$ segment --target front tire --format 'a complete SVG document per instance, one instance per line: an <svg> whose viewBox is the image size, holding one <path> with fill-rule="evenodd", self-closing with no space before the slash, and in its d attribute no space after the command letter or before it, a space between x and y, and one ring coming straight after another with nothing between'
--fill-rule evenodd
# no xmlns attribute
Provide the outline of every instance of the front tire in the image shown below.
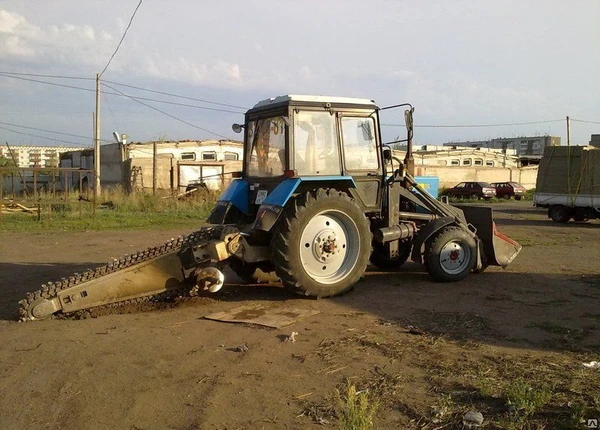
<svg viewBox="0 0 600 430"><path fill-rule="evenodd" d="M368 221L360 207L346 193L332 189L326 190L321 189L298 197L286 209L273 236L272 244L273 254L272 260L284 287L299 294L315 297L327 297L341 294L349 290L364 275L371 251L371 234Z"/></svg>
<svg viewBox="0 0 600 430"><path fill-rule="evenodd" d="M442 282L453 282L462 280L475 268L477 261L477 247L475 239L466 231L459 227L455 226L447 226L438 231L432 239L428 241L425 258L425 265L428 272L435 281Z"/></svg>
<svg viewBox="0 0 600 430"><path fill-rule="evenodd" d="M561 205L556 205L549 208L548 216L555 222L563 223L567 223L571 218L571 214L570 210L566 207Z"/></svg>

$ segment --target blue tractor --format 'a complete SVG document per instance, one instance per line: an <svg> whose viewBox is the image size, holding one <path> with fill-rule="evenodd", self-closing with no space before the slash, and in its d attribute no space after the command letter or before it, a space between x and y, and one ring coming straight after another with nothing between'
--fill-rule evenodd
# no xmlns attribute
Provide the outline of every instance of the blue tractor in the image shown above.
<svg viewBox="0 0 600 430"><path fill-rule="evenodd" d="M216 252L214 243L210 245L212 261L225 261L241 277L252 282L260 281L262 277L279 278L285 287L300 294L317 297L333 296L349 290L363 275L369 262L382 269L397 269L410 258L423 265L435 281L448 282L463 280L470 272L482 271L490 264L507 266L521 250L518 244L496 231L489 207L456 207L436 200L420 187L413 178L412 136L412 106L404 104L380 108L370 99L287 95L261 101L246 113L244 125L234 124L234 131L244 132L245 149L243 170L222 195L208 219L210 224L227 226L220 241L223 253ZM381 139L379 114L381 110L403 108L408 138L387 143L406 142L408 150L403 161L393 157L391 148ZM192 268L207 248L201 247L181 254L184 267Z"/></svg>
<svg viewBox="0 0 600 430"><path fill-rule="evenodd" d="M409 259L422 264L433 279L440 282L460 281L472 272L481 272L489 265L507 266L519 253L521 246L496 230L490 208L467 205L460 207L436 200L418 185L413 176L412 136L413 132L412 105L404 104L380 108L371 99L286 95L262 101L246 112L244 125L234 124L233 131L244 133L244 166L220 197L208 219L209 225L188 236L114 261L103 267L45 285L21 301L20 316L22 320L41 319L57 313L75 313L91 308L179 293L184 290L194 295L203 290L215 292L224 285L223 267L229 266L238 276L251 282L279 279L285 288L305 296L328 297L347 292L361 279L369 263L381 269L397 269ZM407 132L406 139L383 143L380 129L380 111L403 108ZM396 159L388 144L407 142L407 152L403 160Z"/></svg>

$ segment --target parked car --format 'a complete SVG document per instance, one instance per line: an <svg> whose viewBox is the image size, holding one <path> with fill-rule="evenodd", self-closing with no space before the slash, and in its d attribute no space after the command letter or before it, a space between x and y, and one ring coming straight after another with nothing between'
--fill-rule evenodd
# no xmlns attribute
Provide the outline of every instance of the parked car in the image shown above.
<svg viewBox="0 0 600 430"><path fill-rule="evenodd" d="M442 194L451 197L468 198L479 199L483 198L488 200L496 196L496 189L486 182L462 182L453 187L446 189Z"/></svg>
<svg viewBox="0 0 600 430"><path fill-rule="evenodd" d="M526 189L518 183L510 181L511 182L503 182L491 183L490 185L495 188L496 192L496 196L499 198L509 199L513 197L517 200L521 200L526 193Z"/></svg>

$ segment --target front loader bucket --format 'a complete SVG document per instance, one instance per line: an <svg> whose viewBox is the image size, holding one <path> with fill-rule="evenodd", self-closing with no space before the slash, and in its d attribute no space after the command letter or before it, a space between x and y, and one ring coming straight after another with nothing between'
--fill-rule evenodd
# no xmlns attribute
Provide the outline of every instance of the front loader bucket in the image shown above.
<svg viewBox="0 0 600 430"><path fill-rule="evenodd" d="M467 223L472 224L477 230L476 234L482 243L484 252L487 260L487 264L505 267L510 264L522 249L521 245L498 231L493 220L493 210L489 207L465 205L455 205L462 210L465 216Z"/></svg>

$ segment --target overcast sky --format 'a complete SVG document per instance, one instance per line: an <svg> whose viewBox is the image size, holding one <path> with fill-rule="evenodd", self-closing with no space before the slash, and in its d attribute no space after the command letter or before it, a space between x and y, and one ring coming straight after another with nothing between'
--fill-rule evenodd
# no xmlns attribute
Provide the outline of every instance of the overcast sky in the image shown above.
<svg viewBox="0 0 600 430"><path fill-rule="evenodd" d="M237 138L230 124L243 121L243 111L260 100L283 94L314 94L373 98L380 106L408 102L415 106L415 142L421 144L545 134L560 136L566 145L566 116L587 122L571 122L572 144L587 144L591 134L600 132L600 1L496 1L488 0L458 1L346 0L260 1L144 0L117 54L102 77L104 94L101 101L101 137L110 141L113 130L128 134L131 140ZM64 144L56 139L87 146L92 144L92 119L95 108L95 75L103 70L121 38L139 0L44 0L1 0L0 11L0 144ZM497 127L435 128L421 126L504 124L542 121L538 124ZM129 88L120 84L189 97L185 99ZM87 79L63 79L18 75L14 73L77 77ZM388 137L404 133L400 127L385 127ZM134 100L113 94L119 93L163 101ZM383 118L385 124L402 123L400 116ZM89 90L61 87L23 79L50 82ZM49 131L73 134L84 138L50 133Z"/></svg>

